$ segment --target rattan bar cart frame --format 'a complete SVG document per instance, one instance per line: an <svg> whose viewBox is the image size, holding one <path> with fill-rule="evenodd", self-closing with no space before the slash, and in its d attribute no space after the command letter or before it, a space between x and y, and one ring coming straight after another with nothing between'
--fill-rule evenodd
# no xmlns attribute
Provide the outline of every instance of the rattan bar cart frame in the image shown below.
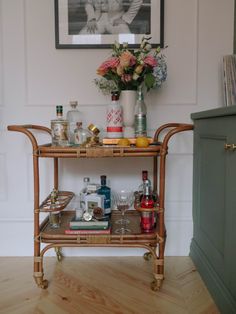
<svg viewBox="0 0 236 314"><path fill-rule="evenodd" d="M56 147L49 144L39 145L34 134L33 130L45 132L51 135L51 130L47 127L36 125L12 125L8 126L8 130L24 133L30 139L33 150L34 200L34 271L33 276L38 286L44 289L48 287L48 281L44 279L43 264L43 259L45 252L51 248L55 249L59 261L62 257L61 252L61 247L116 247L143 248L148 251L144 255L145 259L153 258L153 271L154 279L150 286L154 290L159 290L164 278L164 256L166 237L166 231L164 219L165 205L165 180L166 158L168 151L168 144L171 137L177 133L194 129L192 124L171 123L163 125L156 130L153 140L153 144L146 148L110 146L102 146L87 148L75 146L67 147ZM40 213L47 211L44 206L50 199L50 195L40 204L40 190L39 158L49 158L53 159L54 165L54 188L58 190L59 186L58 167L60 158L114 158L116 157L151 157L153 160L153 189L159 194L159 206L155 209L157 212L157 222L155 231L152 233L142 233L139 225L140 217L138 211L128 211L130 216L134 232L131 234L118 235L113 232L108 235L69 235L64 232L67 224L73 214L73 212L63 210L73 197L74 193L65 191L59 191L59 197L61 201L59 210L62 210L62 221L61 228L53 230L49 228L49 214L40 224ZM164 134L163 142L160 140L160 136ZM40 249L43 242L45 244L44 248ZM112 217L112 220L115 216L116 212Z"/></svg>

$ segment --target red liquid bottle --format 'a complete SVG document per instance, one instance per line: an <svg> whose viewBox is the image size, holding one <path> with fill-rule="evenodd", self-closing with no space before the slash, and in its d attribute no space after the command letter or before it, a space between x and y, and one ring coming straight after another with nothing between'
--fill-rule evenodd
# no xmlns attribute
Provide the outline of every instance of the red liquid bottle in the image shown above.
<svg viewBox="0 0 236 314"><path fill-rule="evenodd" d="M150 180L145 180L144 184L144 188L143 195L141 201L141 208L147 209L151 209L149 210L151 211L142 211L141 214L141 227L144 233L145 232L146 233L153 232L154 224L154 211L152 210L154 207L154 200L151 191L151 187L149 181Z"/></svg>

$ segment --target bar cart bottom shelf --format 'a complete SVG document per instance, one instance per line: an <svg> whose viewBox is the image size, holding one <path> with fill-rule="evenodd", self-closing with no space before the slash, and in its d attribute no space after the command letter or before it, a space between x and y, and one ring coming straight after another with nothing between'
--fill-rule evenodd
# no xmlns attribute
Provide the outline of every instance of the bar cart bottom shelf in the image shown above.
<svg viewBox="0 0 236 314"><path fill-rule="evenodd" d="M119 211L112 211L111 222L111 234L65 234L65 230L69 229L69 223L75 214L75 211L61 211L61 226L57 229L51 229L49 223L48 216L42 224L40 235L41 243L46 243L45 247L41 251L40 256L34 258L35 269L40 270L34 273L35 281L39 288L46 289L48 286L48 281L44 279L43 266L43 257L47 250L54 248L57 256L58 262L62 260L61 248L66 247L115 247L120 248L124 247L129 248L144 248L149 251L144 254L143 258L148 261L152 258L153 266L153 271L154 279L151 283L151 289L157 292L160 288L165 275L163 275L164 269L164 260L159 258L157 247L159 245L164 245L164 239L161 239L156 231L152 233L142 233L140 226L140 214L135 210L131 210L126 213L126 215L130 221L129 227L132 232L118 236L115 232L118 227L115 221L121 218Z"/></svg>

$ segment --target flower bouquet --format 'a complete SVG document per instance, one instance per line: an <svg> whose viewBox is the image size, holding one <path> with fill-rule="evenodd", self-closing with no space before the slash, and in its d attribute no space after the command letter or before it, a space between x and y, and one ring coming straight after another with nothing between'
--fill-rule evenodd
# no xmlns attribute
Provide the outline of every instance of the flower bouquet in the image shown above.
<svg viewBox="0 0 236 314"><path fill-rule="evenodd" d="M149 41L151 38L144 37L141 42L139 49L135 50L130 50L127 43L119 44L117 41L112 47L112 53L111 57L104 61L97 70L98 75L103 77L99 79L95 79L95 83L100 90L105 94L109 94L111 91L116 90L120 91L125 90L137 90L140 85L145 86L147 91L151 89L160 87L167 77L167 67L165 57L162 53L159 47L153 50Z"/></svg>

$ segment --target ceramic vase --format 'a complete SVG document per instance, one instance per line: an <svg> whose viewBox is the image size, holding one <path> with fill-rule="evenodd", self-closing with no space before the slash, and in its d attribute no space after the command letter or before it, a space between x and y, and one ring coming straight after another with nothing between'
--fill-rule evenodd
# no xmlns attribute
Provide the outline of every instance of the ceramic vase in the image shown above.
<svg viewBox="0 0 236 314"><path fill-rule="evenodd" d="M120 96L120 103L122 107L123 113L123 136L127 138L133 138L134 136L134 112L137 96L137 91L133 90L122 90Z"/></svg>

